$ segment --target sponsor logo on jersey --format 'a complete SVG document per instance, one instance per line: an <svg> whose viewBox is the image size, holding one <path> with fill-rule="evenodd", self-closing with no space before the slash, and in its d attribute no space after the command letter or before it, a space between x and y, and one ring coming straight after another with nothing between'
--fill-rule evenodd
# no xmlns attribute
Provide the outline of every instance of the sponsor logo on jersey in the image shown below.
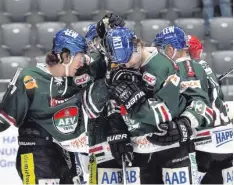
<svg viewBox="0 0 234 185"><path fill-rule="evenodd" d="M78 119L79 111L77 107L68 107L59 111L54 114L53 119L54 125L58 131L64 134L68 134L74 132L78 124Z"/></svg>
<svg viewBox="0 0 234 185"><path fill-rule="evenodd" d="M171 184L169 185L174 184L172 185L181 184L185 184L189 185L190 183L189 176L189 172L188 167L183 167L181 168L163 168L163 180L165 184Z"/></svg>
<svg viewBox="0 0 234 185"><path fill-rule="evenodd" d="M140 136L142 137L137 137L135 141L134 140L134 145L136 145L136 147L143 148L144 148L148 147L152 145L152 142L151 144L147 138L143 136L144 137Z"/></svg>
<svg viewBox="0 0 234 185"><path fill-rule="evenodd" d="M50 101L50 106L53 107L54 107L63 103L69 100L69 98L51 98Z"/></svg>
<svg viewBox="0 0 234 185"><path fill-rule="evenodd" d="M83 135L79 137L78 138L71 142L71 145L76 148L78 148L83 147L87 145L86 142L86 136Z"/></svg>
<svg viewBox="0 0 234 185"><path fill-rule="evenodd" d="M90 80L90 76L88 74L84 74L79 76L74 77L74 83L77 85L81 85L85 84Z"/></svg>
<svg viewBox="0 0 234 185"><path fill-rule="evenodd" d="M165 81L163 86L167 85L169 82L170 82L176 86L178 86L180 81L180 77L175 74L173 75L168 76L168 77Z"/></svg>
<svg viewBox="0 0 234 185"><path fill-rule="evenodd" d="M144 81L148 83L150 85L155 85L156 83L157 78L153 75L147 72L144 72L142 77Z"/></svg>
<svg viewBox="0 0 234 185"><path fill-rule="evenodd" d="M216 142L216 147L219 147L226 143L227 143L233 140L233 132L232 128L228 129L217 131L212 132L215 134Z"/></svg>
<svg viewBox="0 0 234 185"><path fill-rule="evenodd" d="M38 86L35 79L31 76L25 76L23 81L24 81L25 88L27 89L31 89L38 88Z"/></svg>
<svg viewBox="0 0 234 185"><path fill-rule="evenodd" d="M106 168L98 168L98 184L123 184L123 173L122 169ZM127 168L126 169L126 176L127 184L140 184L140 169L137 167L129 167Z"/></svg>
<svg viewBox="0 0 234 185"><path fill-rule="evenodd" d="M186 90L188 88L201 88L200 80L193 80L189 81L182 81L181 83L181 87L180 88L182 92Z"/></svg>

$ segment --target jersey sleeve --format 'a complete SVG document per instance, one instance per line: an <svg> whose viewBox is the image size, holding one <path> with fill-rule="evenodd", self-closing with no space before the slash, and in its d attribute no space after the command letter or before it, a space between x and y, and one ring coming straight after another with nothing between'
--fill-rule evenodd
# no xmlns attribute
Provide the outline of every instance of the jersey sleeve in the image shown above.
<svg viewBox="0 0 234 185"><path fill-rule="evenodd" d="M202 60L199 61L199 62L205 71L207 76L208 84L208 90L210 100L212 104L212 108L214 112L215 121L214 122L214 126L218 126L223 124L227 124L231 122L230 121L231 117L229 113L230 113L226 103L224 101L224 95L220 86L220 85L219 81L217 77L214 73L212 69L206 61Z"/></svg>
<svg viewBox="0 0 234 185"><path fill-rule="evenodd" d="M29 85L36 88L36 82L30 80L35 80L30 76L20 76L17 80L14 86L9 85L9 86L3 98L2 107L1 105L0 114L0 123L1 121L0 127L0 131L2 127L1 125L9 125L7 126L13 125L17 127L19 127L23 122L27 114L27 113L29 106L29 101L26 90L26 86ZM28 77L28 81L26 81L27 79ZM32 84L27 84L30 83Z"/></svg>
<svg viewBox="0 0 234 185"><path fill-rule="evenodd" d="M90 52L90 56L92 61L89 65L91 75L96 79L100 79L105 77L107 67L105 59L103 53L102 55L99 51L95 51L91 53Z"/></svg>
<svg viewBox="0 0 234 185"><path fill-rule="evenodd" d="M181 103L180 96L179 97L180 89L180 77L175 74L172 75L168 76L168 78L164 81L163 86L160 90L156 92L152 98L148 98L145 102L138 106L138 104L129 114L131 118L143 123L152 125L157 127L158 123L170 121L179 114L179 107Z"/></svg>
<svg viewBox="0 0 234 185"><path fill-rule="evenodd" d="M183 116L187 117L190 121L193 128L203 127L210 126L213 122L214 118L214 114L213 111L208 92L208 83L206 71L198 64L194 63L193 67L194 67L196 75L193 77L183 81L181 85L181 93L186 97L188 104L188 105L185 110L182 114L181 116Z"/></svg>
<svg viewBox="0 0 234 185"><path fill-rule="evenodd" d="M100 116L101 113L107 101L108 97L108 90L104 79L99 79L101 80L97 80L93 83L84 91L82 99L82 104L87 114L90 119L94 119Z"/></svg>

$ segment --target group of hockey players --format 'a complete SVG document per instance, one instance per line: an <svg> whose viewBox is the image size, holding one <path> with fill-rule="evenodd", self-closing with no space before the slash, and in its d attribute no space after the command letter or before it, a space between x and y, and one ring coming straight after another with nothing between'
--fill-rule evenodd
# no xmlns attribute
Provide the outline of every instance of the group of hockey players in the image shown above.
<svg viewBox="0 0 234 185"><path fill-rule="evenodd" d="M187 35L182 28L175 26L169 26L154 35L151 47L146 47L143 41L139 39L133 30L126 28L124 20L119 16L113 13L107 13L98 23L89 25L85 38L73 30L65 29L58 31L54 37L52 50L47 53L45 64L39 64L35 67L18 69L10 84L3 98L0 109L0 131L4 131L13 124L18 128L19 135L18 139L19 147L16 162L17 171L24 184L193 184L232 184L232 139L233 135L232 124L232 116L223 98L221 83L207 63L200 58L203 50L202 42L193 35ZM88 173L88 179L84 179L84 173Z"/></svg>

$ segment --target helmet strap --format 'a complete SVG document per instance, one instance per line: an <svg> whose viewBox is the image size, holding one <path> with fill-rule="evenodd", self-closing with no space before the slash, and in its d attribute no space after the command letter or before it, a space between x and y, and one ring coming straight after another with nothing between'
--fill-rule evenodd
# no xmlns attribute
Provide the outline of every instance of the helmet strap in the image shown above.
<svg viewBox="0 0 234 185"><path fill-rule="evenodd" d="M73 60L74 56L71 56L70 62L67 64L61 63L64 65L65 69L65 75L68 76L69 76L69 67L71 64Z"/></svg>
<svg viewBox="0 0 234 185"><path fill-rule="evenodd" d="M59 63L62 63L63 61L60 54L57 54L58 60L59 58Z"/></svg>
<svg viewBox="0 0 234 185"><path fill-rule="evenodd" d="M177 53L177 49L175 48L172 56L171 59L174 59Z"/></svg>

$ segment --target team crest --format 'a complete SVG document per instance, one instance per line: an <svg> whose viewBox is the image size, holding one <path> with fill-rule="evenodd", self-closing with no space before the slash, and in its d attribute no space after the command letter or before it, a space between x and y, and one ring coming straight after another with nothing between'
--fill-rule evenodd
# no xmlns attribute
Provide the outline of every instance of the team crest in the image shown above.
<svg viewBox="0 0 234 185"><path fill-rule="evenodd" d="M53 119L54 125L58 131L64 134L69 134L74 132L78 124L78 121L79 111L77 107L68 107L59 111L54 114Z"/></svg>
<svg viewBox="0 0 234 185"><path fill-rule="evenodd" d="M27 89L31 89L38 88L38 86L35 79L31 76L25 76L23 81L24 81L25 88Z"/></svg>

